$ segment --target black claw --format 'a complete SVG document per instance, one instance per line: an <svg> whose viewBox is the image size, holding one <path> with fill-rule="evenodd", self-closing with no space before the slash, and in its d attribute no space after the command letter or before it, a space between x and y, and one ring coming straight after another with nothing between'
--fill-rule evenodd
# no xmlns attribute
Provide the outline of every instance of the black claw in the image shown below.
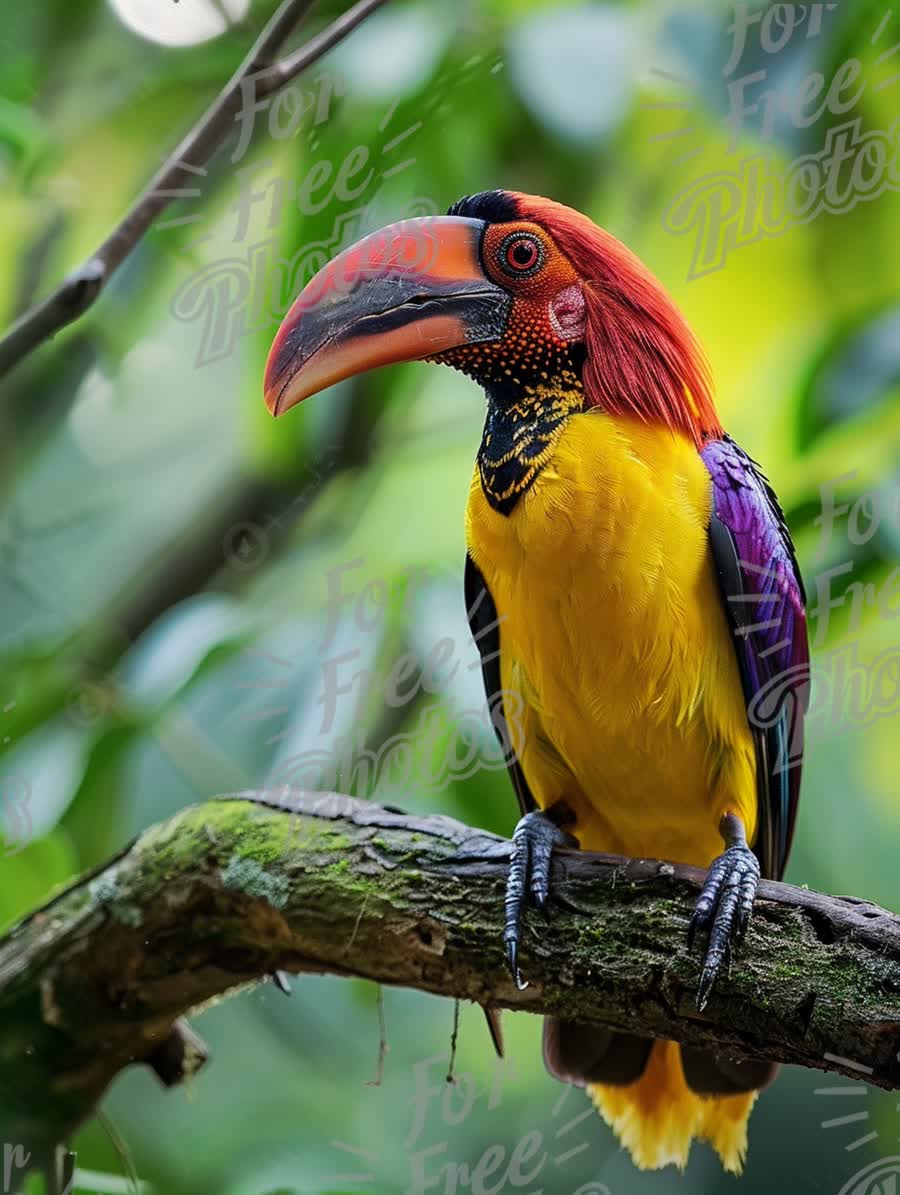
<svg viewBox="0 0 900 1195"><path fill-rule="evenodd" d="M507 930L504 936L504 947L508 968L515 979L518 977L518 950L517 933L514 934Z"/></svg>
<svg viewBox="0 0 900 1195"><path fill-rule="evenodd" d="M549 888L537 881L533 876L530 885L530 892L531 902L537 909L544 910L549 896Z"/></svg>
<svg viewBox="0 0 900 1195"><path fill-rule="evenodd" d="M525 990L528 986L527 982L522 979L518 966L518 926L513 930L507 929L504 936L505 953L508 967L516 985L519 990Z"/></svg>
<svg viewBox="0 0 900 1195"><path fill-rule="evenodd" d="M730 968L733 947L739 944L747 932L760 876L759 862L746 843L742 828L731 836L731 845L712 863L689 924L687 936L688 949L691 950L697 930L708 931L708 942L703 962L697 996L697 1011L703 1011L717 979L724 969Z"/></svg>
<svg viewBox="0 0 900 1195"><path fill-rule="evenodd" d="M506 889L504 942L506 956L510 971L519 989L527 987L518 970L518 952L521 920L528 898L538 908L545 911L549 897L551 860L554 847L568 845L572 840L550 817L538 810L525 815L517 824L513 837L513 847Z"/></svg>
<svg viewBox="0 0 900 1195"><path fill-rule="evenodd" d="M274 985L286 996L290 996L292 992L290 981L286 973L282 971L276 971L271 974L271 979Z"/></svg>

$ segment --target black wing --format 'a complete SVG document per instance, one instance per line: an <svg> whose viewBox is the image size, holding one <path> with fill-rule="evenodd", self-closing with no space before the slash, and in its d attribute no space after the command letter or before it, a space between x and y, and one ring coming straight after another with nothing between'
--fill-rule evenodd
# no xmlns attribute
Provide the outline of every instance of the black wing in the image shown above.
<svg viewBox="0 0 900 1195"><path fill-rule="evenodd" d="M521 767L515 755L504 711L501 679L499 620L494 602L481 572L467 552L464 577L464 594L469 625L480 654L483 680L494 727L508 762L508 769L523 815L536 809L537 805L531 793Z"/></svg>

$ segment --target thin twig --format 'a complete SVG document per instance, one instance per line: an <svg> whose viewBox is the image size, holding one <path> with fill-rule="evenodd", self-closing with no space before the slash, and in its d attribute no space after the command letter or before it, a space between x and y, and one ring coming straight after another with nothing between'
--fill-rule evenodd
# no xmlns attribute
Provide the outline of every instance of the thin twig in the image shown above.
<svg viewBox="0 0 900 1195"><path fill-rule="evenodd" d="M134 1195L140 1195L141 1185L132 1155L127 1143L118 1130L112 1120L102 1109L97 1109L97 1120L104 1129L116 1153L128 1179Z"/></svg>
<svg viewBox="0 0 900 1195"><path fill-rule="evenodd" d="M450 1047L450 1056L446 1078L448 1084L455 1084L454 1070L456 1061L460 1015L460 1002L457 997L454 1001L453 1025L452 1029Z"/></svg>
<svg viewBox="0 0 900 1195"><path fill-rule="evenodd" d="M388 1049L384 1004L383 986L378 985L377 992L377 1007L379 1026L379 1046L376 1067L376 1077L372 1080L367 1081L366 1086L380 1087L383 1081L385 1057Z"/></svg>
<svg viewBox="0 0 900 1195"><path fill-rule="evenodd" d="M62 1195L73 1195L75 1188L76 1152L63 1148L61 1160L62 1182Z"/></svg>
<svg viewBox="0 0 900 1195"><path fill-rule="evenodd" d="M383 4L385 0L361 0L319 34L292 54L279 62L257 84L259 93L265 95L276 91L294 78L347 36L375 10Z"/></svg>
<svg viewBox="0 0 900 1195"><path fill-rule="evenodd" d="M196 181L196 175L230 133L243 101L243 82L252 75L260 78L255 82L257 98L270 96L315 62L359 25L383 0L361 0L312 39L281 62L275 62L275 54L312 6L315 0L284 0L243 62L222 91L146 185L136 201L109 236L83 264L70 273L51 295L22 315L0 340L0 378L6 374L44 341L83 315L95 302L117 268L128 257L162 211L177 197L173 193Z"/></svg>

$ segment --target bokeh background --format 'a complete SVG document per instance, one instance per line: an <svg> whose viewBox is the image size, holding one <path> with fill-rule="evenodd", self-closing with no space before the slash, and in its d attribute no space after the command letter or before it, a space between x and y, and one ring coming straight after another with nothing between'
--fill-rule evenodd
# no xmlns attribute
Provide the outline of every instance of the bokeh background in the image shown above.
<svg viewBox="0 0 900 1195"><path fill-rule="evenodd" d="M505 774L488 764L449 770L440 763L483 708L462 602L463 511L482 420L482 394L460 375L419 364L394 368L337 387L275 424L261 405L261 374L270 339L300 280L365 222L443 209L463 194L495 186L547 194L583 210L626 241L668 285L709 350L725 425L770 474L795 535L813 606L835 605L810 621L820 682L789 880L898 907L897 590L900 339L900 199L878 186L851 210L823 214L729 251L720 269L690 278L697 232L671 233L675 198L766 153L776 175L802 154L819 153L831 128L858 116L864 130L890 130L898 111L900 17L881 0L814 6L778 52L766 52L753 25L738 69L726 78L735 8L711 2L566 3L474 1L387 5L301 81L275 116L262 109L244 153L236 133L138 247L94 309L3 380L0 410L0 829L0 922L8 924L68 877L103 860L143 827L213 793L288 781L314 785L309 752L402 746L355 791L510 833L517 809ZM383 992L388 1051L378 1084L379 997L366 983L304 978L289 1001L268 985L224 1001L196 1019L215 1056L188 1091L164 1092L146 1071L123 1074L103 1104L142 1178L167 1195L452 1191L641 1195L646 1192L835 1192L872 1161L899 1153L897 1099L821 1075L789 1069L753 1113L748 1168L739 1181L723 1175L708 1148L695 1146L686 1176L637 1173L581 1095L543 1074L537 1018L506 1016L509 1062L498 1071L477 1009L462 1009L454 1088L444 1085L454 1006L414 992ZM0 320L5 325L92 251L242 58L275 5L269 0L48 0L4 8L0 40ZM851 112L806 121L750 115L730 145L728 82L755 71L786 101L818 70L827 84L853 58L865 87ZM385 676L406 652L425 662L446 639L457 662L397 707L385 702ZM108 1133L96 1120L76 1140L80 1166L113 1175L125 1172ZM504 1171L516 1143L537 1132L548 1161L529 1185ZM507 1159L478 1185L446 1167L475 1164L495 1144ZM831 489L856 512L817 522ZM439 719L439 732L420 750L422 719ZM832 684L840 659L852 667L846 685ZM340 9L320 3L307 29ZM786 5L769 34L783 36Z"/></svg>

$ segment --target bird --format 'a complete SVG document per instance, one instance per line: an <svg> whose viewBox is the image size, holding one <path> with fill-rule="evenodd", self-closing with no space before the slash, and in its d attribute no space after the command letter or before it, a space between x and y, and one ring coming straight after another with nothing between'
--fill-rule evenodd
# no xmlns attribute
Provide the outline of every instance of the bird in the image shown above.
<svg viewBox="0 0 900 1195"><path fill-rule="evenodd" d="M302 288L276 333L264 371L265 402L275 416L340 380L399 361L426 360L459 369L485 390L486 414L465 511L465 598L489 699L519 805L505 898L504 951L512 974L521 986L522 920L528 905L548 910L552 851L571 848L691 864L708 870L688 928L687 948L704 939L695 1003L701 1013L748 927L760 877L781 879L791 849L799 796L809 659L803 582L784 514L759 465L725 432L717 414L711 368L697 337L660 281L626 245L576 209L540 196L498 189L466 196L441 215L404 220L364 236L329 262ZM746 1157L751 1107L779 1069L770 1063L551 1016L543 1022L543 1059L553 1077L582 1086L639 1169L684 1168L694 1139L709 1142L727 1171L740 1174Z"/></svg>

